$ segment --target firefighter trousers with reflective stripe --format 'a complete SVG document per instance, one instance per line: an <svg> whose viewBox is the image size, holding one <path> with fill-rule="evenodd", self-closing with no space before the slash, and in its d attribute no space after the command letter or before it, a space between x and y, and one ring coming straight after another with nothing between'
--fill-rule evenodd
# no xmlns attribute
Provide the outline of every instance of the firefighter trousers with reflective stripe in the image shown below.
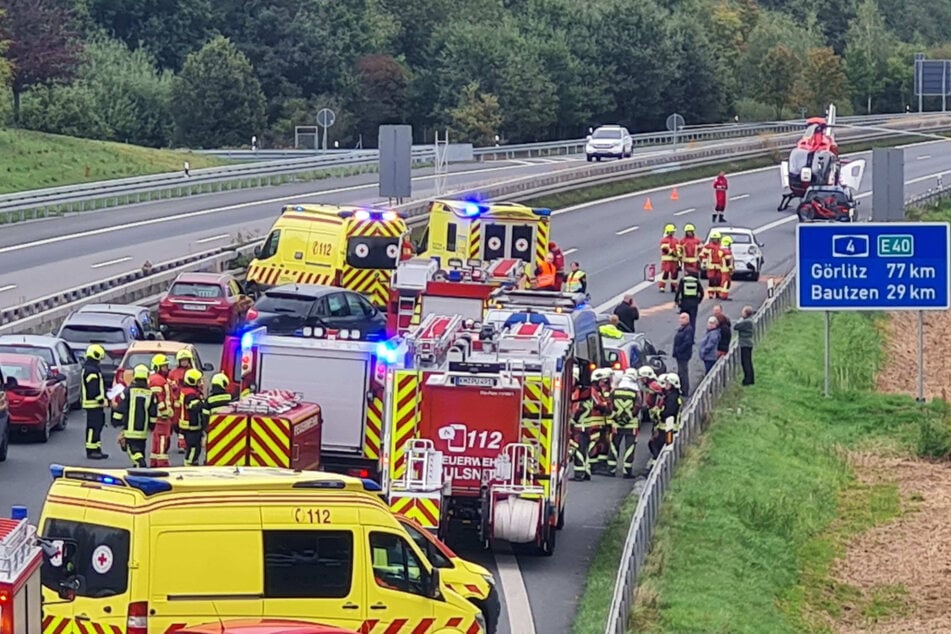
<svg viewBox="0 0 951 634"><path fill-rule="evenodd" d="M577 479L585 478L590 479L591 473L590 464L588 458L589 446L591 442L590 432L586 429L576 425L572 431L572 439L569 445L571 455L574 468L574 477Z"/></svg>
<svg viewBox="0 0 951 634"><path fill-rule="evenodd" d="M102 446L101 441L101 433L106 421L105 409L86 409L86 434L85 447L87 454L101 450Z"/></svg>
<svg viewBox="0 0 951 634"><path fill-rule="evenodd" d="M617 427L614 432L611 448L611 456L608 462L612 475L616 473L616 469L619 458L623 455L623 473L633 475L633 470L636 442L636 427ZM622 445L624 449L622 454Z"/></svg>
<svg viewBox="0 0 951 634"><path fill-rule="evenodd" d="M654 430L651 438L648 444L653 460L656 460L664 446L673 442L676 431L668 431L663 429L658 425Z"/></svg>
<svg viewBox="0 0 951 634"><path fill-rule="evenodd" d="M172 421L167 418L159 418L156 422L152 435L151 452L149 456L149 466L153 468L170 466L169 457L168 453L171 441Z"/></svg>
<svg viewBox="0 0 951 634"><path fill-rule="evenodd" d="M146 439L131 439L125 438L125 446L127 454L134 468L144 468L146 465L145 457L146 447Z"/></svg>
<svg viewBox="0 0 951 634"><path fill-rule="evenodd" d="M186 444L185 461L185 466L198 466L202 450L202 440L203 434L201 430L180 430Z"/></svg>

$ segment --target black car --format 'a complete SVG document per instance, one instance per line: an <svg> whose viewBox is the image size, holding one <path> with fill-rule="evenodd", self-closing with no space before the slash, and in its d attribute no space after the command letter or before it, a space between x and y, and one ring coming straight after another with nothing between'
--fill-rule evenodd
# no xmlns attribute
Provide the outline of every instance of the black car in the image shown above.
<svg viewBox="0 0 951 634"><path fill-rule="evenodd" d="M615 371L627 369L623 366L638 368L644 365L652 366L656 374L666 373L668 368L666 350L658 349L644 332L630 333L624 332L622 337L615 339L601 334L607 360ZM598 314L598 327L610 323L611 314Z"/></svg>
<svg viewBox="0 0 951 634"><path fill-rule="evenodd" d="M157 339L164 339L164 335L161 332L155 320L152 318L151 311L148 307L134 304L86 304L75 312L84 313L109 314L127 315L134 318L140 330L146 339L152 340Z"/></svg>
<svg viewBox="0 0 951 634"><path fill-rule="evenodd" d="M339 338L376 341L386 339L386 317L363 296L357 292L330 286L299 284L288 284L272 288L262 293L247 314L247 328L266 327L269 334L280 335L310 334L316 329L337 330Z"/></svg>
<svg viewBox="0 0 951 634"><path fill-rule="evenodd" d="M854 199L851 188L840 186L816 186L808 188L797 210L797 214L800 222L855 222L857 218L856 208L859 203Z"/></svg>

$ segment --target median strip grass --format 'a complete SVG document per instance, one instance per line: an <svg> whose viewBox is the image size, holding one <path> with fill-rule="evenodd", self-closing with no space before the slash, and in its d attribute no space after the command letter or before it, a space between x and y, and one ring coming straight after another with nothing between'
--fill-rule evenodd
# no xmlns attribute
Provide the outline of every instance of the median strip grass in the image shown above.
<svg viewBox="0 0 951 634"><path fill-rule="evenodd" d="M713 415L712 424L679 467L666 500L640 584L630 632L771 632L828 632L840 618L862 627L909 611L909 588L894 583L862 589L835 575L833 568L854 536L914 510L914 504L902 499L894 481L868 481L855 467L853 457L860 454L937 456L948 450L948 414L942 402L920 407L909 397L875 393L875 377L882 362L881 315L840 312L832 317L832 398L823 398L823 316L812 313L789 313L777 321L755 353L757 385L731 389Z"/></svg>

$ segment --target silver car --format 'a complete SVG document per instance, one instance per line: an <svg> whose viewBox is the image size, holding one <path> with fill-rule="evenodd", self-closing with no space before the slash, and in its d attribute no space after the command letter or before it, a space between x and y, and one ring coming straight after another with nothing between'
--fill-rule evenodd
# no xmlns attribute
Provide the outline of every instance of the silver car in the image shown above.
<svg viewBox="0 0 951 634"><path fill-rule="evenodd" d="M0 335L0 353L24 354L41 358L55 373L66 376L67 396L68 407L75 408L79 406L81 395L82 364L64 340L55 336L23 334L25 335Z"/></svg>
<svg viewBox="0 0 951 634"><path fill-rule="evenodd" d="M726 227L712 227L704 244L710 243L710 235L713 231L717 231L724 237L729 236L732 240L731 250L734 260L734 268L733 279L745 278L755 282L759 280L765 261L763 250L764 244L760 242L753 229L745 227L730 226ZM701 277L706 279L706 269L701 262Z"/></svg>

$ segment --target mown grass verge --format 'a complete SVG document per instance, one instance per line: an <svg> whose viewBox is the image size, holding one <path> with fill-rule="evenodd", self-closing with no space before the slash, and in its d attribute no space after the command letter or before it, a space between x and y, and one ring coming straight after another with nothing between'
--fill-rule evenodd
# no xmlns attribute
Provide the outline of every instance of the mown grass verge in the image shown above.
<svg viewBox="0 0 951 634"><path fill-rule="evenodd" d="M187 159L192 169L222 165L230 162L215 157L183 151L161 150L117 143L105 142L17 129L1 129L0 134L0 193L6 193L121 178L180 171Z"/></svg>
<svg viewBox="0 0 951 634"><path fill-rule="evenodd" d="M703 178L712 178L722 170L731 173L778 165L788 152L789 148L784 146L773 151L773 156L735 161L728 160L712 165L633 177L625 180L554 194L524 200L517 197L518 202L534 207L558 209L620 195L635 193L644 190L672 185ZM842 145L842 153L853 153L866 151L879 147L890 147L903 144L927 141L919 137L903 136L889 139ZM779 180L777 174L777 203L779 202Z"/></svg>
<svg viewBox="0 0 951 634"><path fill-rule="evenodd" d="M823 399L823 316L811 313L791 313L778 320L755 353L757 385L730 391L714 414L710 427L681 464L666 498L651 554L641 578L631 632L723 632L740 633L827 632L829 622L846 610L872 621L905 610L907 589L899 586L877 588L870 596L829 577L830 566L840 556L849 537L892 518L903 511L897 488L891 484L867 485L859 481L847 463L847 450L899 451L937 457L948 450L949 416L942 402L920 407L907 397L876 394L873 380L882 361L879 315L835 313L832 323L832 399Z"/></svg>

